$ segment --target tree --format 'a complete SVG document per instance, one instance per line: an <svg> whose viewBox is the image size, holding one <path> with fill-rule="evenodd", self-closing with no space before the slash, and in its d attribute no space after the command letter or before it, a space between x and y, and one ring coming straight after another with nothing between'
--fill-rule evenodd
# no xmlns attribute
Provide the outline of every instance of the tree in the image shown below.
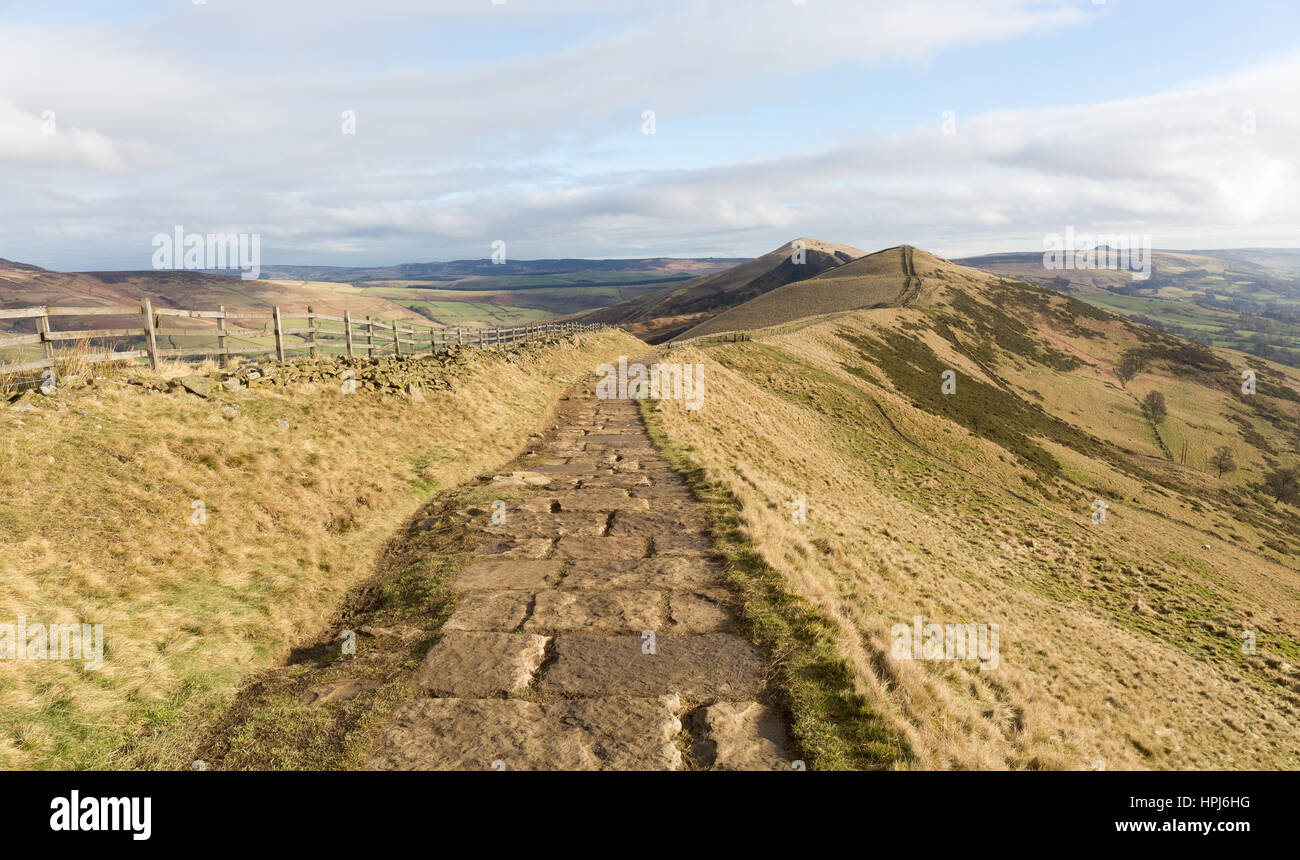
<svg viewBox="0 0 1300 860"><path fill-rule="evenodd" d="M1277 501L1295 504L1300 497L1300 473L1295 469L1280 468L1265 475L1265 485L1268 490L1273 493Z"/></svg>
<svg viewBox="0 0 1300 860"><path fill-rule="evenodd" d="M1153 422L1158 423L1167 415L1167 409L1165 399L1162 393L1158 391L1151 391L1142 402L1150 415Z"/></svg>
<svg viewBox="0 0 1300 860"><path fill-rule="evenodd" d="M1218 477L1222 478L1225 473L1230 473L1236 470L1237 466L1231 449L1226 446L1219 446L1209 460L1209 465L1218 470Z"/></svg>
<svg viewBox="0 0 1300 860"><path fill-rule="evenodd" d="M1121 381L1125 385L1139 374L1146 366L1145 356L1138 350L1128 350L1122 356L1117 371L1117 375Z"/></svg>

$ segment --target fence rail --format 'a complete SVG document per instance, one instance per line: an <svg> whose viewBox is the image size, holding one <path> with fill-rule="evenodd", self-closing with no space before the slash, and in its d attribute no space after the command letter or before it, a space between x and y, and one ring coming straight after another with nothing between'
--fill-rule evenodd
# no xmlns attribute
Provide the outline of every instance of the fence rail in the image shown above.
<svg viewBox="0 0 1300 860"><path fill-rule="evenodd" d="M160 358L215 357L225 366L230 356L267 353L284 362L286 353L306 350L314 357L321 353L370 356L435 354L455 345L489 349L546 337L596 329L601 326L564 322L541 323L509 327L443 327L369 316L355 321L348 310L341 316L317 313L309 306L304 313L285 313L277 306L268 311L227 310L224 306L214 311L153 307L148 297L138 305L105 307L45 306L0 310L0 320L35 320L36 332L0 334L0 349L40 347L40 358L4 362L0 355L0 375L54 368L64 361L101 362L145 358L155 370ZM121 328L54 330L50 324L53 317L140 316L143 325ZM57 354L55 345L79 341L118 341L118 348L90 354ZM195 320L215 326L208 332L163 323L168 320ZM215 339L215 346L189 346L176 343L178 339ZM227 321L251 322L266 320L264 329L227 325ZM285 321L307 324L285 327ZM138 345L122 339L139 339ZM261 338L264 343L247 343Z"/></svg>
<svg viewBox="0 0 1300 860"><path fill-rule="evenodd" d="M702 346L712 343L735 342L747 341L751 339L751 332L747 330L735 330L701 335L687 339L669 340L668 349L678 348L688 345L697 345Z"/></svg>

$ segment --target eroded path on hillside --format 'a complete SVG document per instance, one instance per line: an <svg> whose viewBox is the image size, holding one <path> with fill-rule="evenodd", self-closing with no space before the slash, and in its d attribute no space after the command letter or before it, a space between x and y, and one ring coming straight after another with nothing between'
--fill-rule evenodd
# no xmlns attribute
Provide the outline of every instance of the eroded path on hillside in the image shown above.
<svg viewBox="0 0 1300 860"><path fill-rule="evenodd" d="M560 402L553 428L541 442L539 466L496 478L496 484L526 488L522 497L505 500L504 522L493 522L491 511L471 512L473 527L483 531L474 556L453 582L461 593L439 640L431 648L414 683L422 695L399 705L372 752L369 767L387 769L790 769L785 732L776 714L763 703L765 686L763 653L737 634L735 614L705 530L705 510L652 446L633 400L598 400L590 390Z"/></svg>

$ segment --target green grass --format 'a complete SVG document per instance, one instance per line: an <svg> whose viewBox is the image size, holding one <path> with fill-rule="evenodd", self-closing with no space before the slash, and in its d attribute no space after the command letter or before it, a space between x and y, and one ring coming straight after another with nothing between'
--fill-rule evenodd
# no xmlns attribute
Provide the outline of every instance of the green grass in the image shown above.
<svg viewBox="0 0 1300 860"><path fill-rule="evenodd" d="M376 734L395 705L413 694L408 681L451 612L455 597L450 581L468 552L471 535L453 516L469 503L470 491L450 494L425 508L410 521L433 519L436 523L428 531L404 530L382 551L379 572L353 591L341 609L310 645L297 648L288 666L268 671L244 688L230 708L200 744L195 756L212 769L245 770L332 770L361 768ZM313 688L350 680L369 681L374 687L346 700L314 707L299 702ZM363 627L413 631L408 638L371 637L358 632L355 657L342 654L336 637L339 630L360 631Z"/></svg>
<svg viewBox="0 0 1300 860"><path fill-rule="evenodd" d="M791 735L809 770L887 770L912 758L905 742L871 706L855 686L853 671L834 645L834 624L805 599L791 591L779 572L766 563L742 536L737 499L728 491L708 481L683 448L656 427L647 401L640 404L653 443L709 510L710 530L717 550L727 559L727 582L740 596L741 622L746 633L771 655L770 673L776 695L789 720Z"/></svg>
<svg viewBox="0 0 1300 860"><path fill-rule="evenodd" d="M1231 310L1201 306L1185 299L1105 294L1084 296L1082 300L1094 305L1140 321L1148 321L1168 331L1218 347L1258 354L1279 362L1300 366L1300 324L1248 315L1251 325L1244 325L1242 313ZM1268 348L1262 352L1256 337L1261 337ZM1258 332L1251 326L1266 326L1268 331Z"/></svg>

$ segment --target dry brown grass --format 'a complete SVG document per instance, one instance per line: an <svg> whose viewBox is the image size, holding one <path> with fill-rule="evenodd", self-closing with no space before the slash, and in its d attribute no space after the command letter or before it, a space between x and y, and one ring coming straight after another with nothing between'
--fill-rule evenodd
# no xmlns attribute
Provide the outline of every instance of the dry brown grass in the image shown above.
<svg viewBox="0 0 1300 860"><path fill-rule="evenodd" d="M245 673L280 662L293 644L316 633L349 588L371 574L377 549L436 490L454 486L513 457L538 428L558 393L609 358L644 347L624 334L609 331L579 336L577 348L528 348L532 358L515 364L496 354L480 355L449 391L428 394L424 403L363 393L344 395L334 386L215 394L212 399L153 393L117 385L0 416L0 621L103 623L108 652L102 670L85 672L80 663L44 661L0 663L0 767L107 768L172 762L209 718L226 705ZM192 364L165 367L164 376L194 372ZM192 523L196 500L206 507L206 523Z"/></svg>
<svg viewBox="0 0 1300 860"><path fill-rule="evenodd" d="M916 767L1052 769L1233 768L1300 768L1300 582L1294 533L1287 554L1261 546L1278 535L1255 502L1235 502L1219 494L1250 476L1224 483L1158 459L1130 396L1101 382L1091 365L1060 372L1003 354L996 370L1015 385L1045 393L1044 408L1109 443L1117 459L1099 459L1046 439L1036 440L1061 461L1060 491L1045 497L1025 483L1034 474L1008 450L914 404L915 392L897 390L884 370L865 361L845 337L875 336L931 321L923 310L866 311L749 343L673 350L671 360L705 365L705 409L692 415L673 402L656 403L651 420L741 502L743 529L764 560L838 625L838 648L854 667L860 689L908 742ZM918 615L935 622L999 624L1001 666L985 673L971 662L894 660L889 629ZM1223 402L1153 380L1170 391L1170 421L1188 427L1227 428ZM1099 492L1112 501L1107 526L1092 524L1088 502ZM980 367L948 351L963 380L982 377ZM1259 654L1241 654L1241 630L1257 631ZM807 499L808 524L792 523L791 502ZM1103 341L1074 340L1077 349L1102 351ZM1159 469L1159 484L1138 476L1138 468ZM1279 446L1285 444L1261 422L1257 428ZM918 330L908 334L932 343L932 334Z"/></svg>

